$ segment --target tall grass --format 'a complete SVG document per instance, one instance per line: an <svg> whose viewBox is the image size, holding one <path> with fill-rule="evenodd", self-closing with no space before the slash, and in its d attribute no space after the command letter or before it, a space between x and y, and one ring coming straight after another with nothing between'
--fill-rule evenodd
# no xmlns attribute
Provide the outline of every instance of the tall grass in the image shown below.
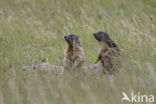
<svg viewBox="0 0 156 104"><path fill-rule="evenodd" d="M131 92L139 93L148 95L152 94L156 96L156 21L156 0L1 0L0 3L0 104L75 104L121 104L122 92L126 92L129 96ZM70 72L66 72L62 75L57 75L50 70L44 71L38 70L24 71L23 66L28 66L33 64L31 63L40 63L42 59L47 58L50 64L61 65L66 44L63 37L67 34L74 33L80 36L80 40L84 49L88 63L94 63L96 59L98 45L92 34L98 30L102 30L108 33L114 41L118 44L122 51L122 55L119 59L120 63L117 67L120 71L120 74L113 77L106 75L99 75L94 72L88 75L85 75L81 73Z"/></svg>

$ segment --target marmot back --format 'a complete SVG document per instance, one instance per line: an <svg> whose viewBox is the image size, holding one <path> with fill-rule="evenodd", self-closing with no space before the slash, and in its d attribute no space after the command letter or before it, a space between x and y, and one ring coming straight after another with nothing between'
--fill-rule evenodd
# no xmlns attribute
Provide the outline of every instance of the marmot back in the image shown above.
<svg viewBox="0 0 156 104"><path fill-rule="evenodd" d="M64 56L63 63L64 69L82 69L84 65L85 61L85 56L84 51L79 40L78 36L77 36L73 34L72 35L68 35L64 37L67 43L68 43L68 47L67 48Z"/></svg>
<svg viewBox="0 0 156 104"><path fill-rule="evenodd" d="M111 39L107 33L101 31L97 31L99 32L94 33L94 36L97 41L98 41L99 47L99 54L97 59L95 63L96 65L98 61L101 61L102 64L104 69L110 73L108 74L112 74L115 70L116 71L118 70L114 69L113 64L113 56L117 55L117 52L118 54L120 50L119 49L116 43Z"/></svg>

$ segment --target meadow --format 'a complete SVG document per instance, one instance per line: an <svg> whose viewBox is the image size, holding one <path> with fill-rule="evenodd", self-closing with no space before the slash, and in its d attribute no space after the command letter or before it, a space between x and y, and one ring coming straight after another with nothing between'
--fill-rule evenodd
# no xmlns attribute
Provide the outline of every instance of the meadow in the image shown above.
<svg viewBox="0 0 156 104"><path fill-rule="evenodd" d="M153 94L156 98L156 0L0 0L0 104L130 104L128 101L121 102L122 96L123 98L122 92L126 93L130 96L131 92L149 95ZM48 59L48 63L55 65L62 65L62 61L65 49L68 46L64 40L64 36L72 33L77 34L79 37L85 52L87 63L95 64L94 63L98 54L98 46L97 41L93 38L93 33L99 30L107 32L110 36L118 45L122 49L122 54L118 59L119 64L115 64L119 71L119 74L112 77L108 75L100 75L94 72L94 71L88 74L78 73L73 71L65 72L62 74L57 74L50 70L30 70L28 71L24 70L23 66L29 66L33 64L41 63L43 59ZM147 104L145 101L140 104ZM151 104L155 103L147 103Z"/></svg>

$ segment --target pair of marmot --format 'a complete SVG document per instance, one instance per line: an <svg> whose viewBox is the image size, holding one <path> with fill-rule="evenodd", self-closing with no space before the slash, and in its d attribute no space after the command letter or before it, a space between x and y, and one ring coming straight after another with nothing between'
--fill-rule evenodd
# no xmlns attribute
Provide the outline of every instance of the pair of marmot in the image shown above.
<svg viewBox="0 0 156 104"><path fill-rule="evenodd" d="M109 72L111 74L115 71L113 65L113 61L112 56L116 55L114 54L120 51L119 50L119 49L116 43L111 39L107 33L100 31L97 32L93 34L95 39L98 41L99 45L99 52L98 57L95 63L96 65L98 61L101 61L101 63L103 67L103 71L105 72ZM68 68L77 69L82 69L85 64L85 55L79 39L78 36L73 34L74 35L68 35L64 37L67 43L68 43L68 47L67 47L63 61L63 65L65 69L70 69Z"/></svg>

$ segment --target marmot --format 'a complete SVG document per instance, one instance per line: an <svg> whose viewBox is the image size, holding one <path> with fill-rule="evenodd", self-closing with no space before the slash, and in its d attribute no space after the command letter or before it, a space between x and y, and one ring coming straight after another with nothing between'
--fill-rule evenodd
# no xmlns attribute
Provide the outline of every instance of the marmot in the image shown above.
<svg viewBox="0 0 156 104"><path fill-rule="evenodd" d="M77 35L71 34L73 35L68 35L64 37L65 40L68 44L68 46L65 53L63 61L63 65L64 69L82 69L84 65L85 61L85 56L84 51L79 40L79 37Z"/></svg>
<svg viewBox="0 0 156 104"><path fill-rule="evenodd" d="M99 46L99 54L97 59L95 63L96 65L98 61L101 61L101 63L104 69L104 72L108 71L109 74L113 74L115 70L116 71L118 71L114 69L113 64L113 56L118 55L115 53L119 53L120 50L119 49L116 43L111 39L107 33L102 31L99 31L93 34L95 38L98 42Z"/></svg>

